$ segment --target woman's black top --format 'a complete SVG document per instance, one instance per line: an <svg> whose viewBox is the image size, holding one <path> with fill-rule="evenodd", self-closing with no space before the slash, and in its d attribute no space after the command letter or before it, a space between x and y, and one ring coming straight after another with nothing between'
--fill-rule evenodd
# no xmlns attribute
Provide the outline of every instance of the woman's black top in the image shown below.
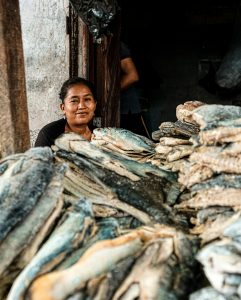
<svg viewBox="0 0 241 300"><path fill-rule="evenodd" d="M66 119L61 119L56 121L55 121L48 124L43 127L39 132L34 146L36 147L40 147L47 146L51 147L51 145L54 145L54 140L63 133L65 132Z"/></svg>
<svg viewBox="0 0 241 300"><path fill-rule="evenodd" d="M50 147L55 144L54 143L55 139L65 132L66 119L62 119L55 121L48 124L43 127L39 132L36 140L34 146L37 147L41 147L48 146ZM96 127L97 126L93 126L92 122L89 124L88 125L91 131L93 131Z"/></svg>

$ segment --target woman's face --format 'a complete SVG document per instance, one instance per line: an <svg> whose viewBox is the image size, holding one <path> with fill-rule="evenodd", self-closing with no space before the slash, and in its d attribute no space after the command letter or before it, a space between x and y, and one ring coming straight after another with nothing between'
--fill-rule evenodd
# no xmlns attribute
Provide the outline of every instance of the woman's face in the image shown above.
<svg viewBox="0 0 241 300"><path fill-rule="evenodd" d="M61 109L65 115L69 125L77 126L80 125L86 125L93 119L96 106L96 102L92 93L90 89L86 86L82 84L77 83L69 88L69 89L64 100L64 103L60 105Z"/></svg>

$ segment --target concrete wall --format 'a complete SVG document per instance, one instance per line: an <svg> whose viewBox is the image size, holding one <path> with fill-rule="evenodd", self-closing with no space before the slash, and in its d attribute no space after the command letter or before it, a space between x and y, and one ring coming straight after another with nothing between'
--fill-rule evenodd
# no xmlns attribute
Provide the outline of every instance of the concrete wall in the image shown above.
<svg viewBox="0 0 241 300"><path fill-rule="evenodd" d="M36 138L38 131L46 124L63 116L62 115L59 107L59 103L58 93L63 81L67 79L69 74L69 50L68 37L66 34L66 16L68 13L68 0L19 0L20 8L25 65L26 83L31 141L32 146Z"/></svg>

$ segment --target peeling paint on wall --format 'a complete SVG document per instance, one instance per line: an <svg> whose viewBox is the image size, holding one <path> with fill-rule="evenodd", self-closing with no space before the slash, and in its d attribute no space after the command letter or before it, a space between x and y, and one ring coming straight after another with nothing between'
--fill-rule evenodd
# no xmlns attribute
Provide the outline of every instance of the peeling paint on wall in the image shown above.
<svg viewBox="0 0 241 300"><path fill-rule="evenodd" d="M28 104L29 122L30 130L31 144L32 146L40 129L46 124L62 117L59 106L60 102L58 96L59 91L63 82L68 79L69 71L69 50L68 37L66 34L66 17L68 13L68 6L69 2L66 0L19 0L20 8L23 44L25 64L26 84Z"/></svg>

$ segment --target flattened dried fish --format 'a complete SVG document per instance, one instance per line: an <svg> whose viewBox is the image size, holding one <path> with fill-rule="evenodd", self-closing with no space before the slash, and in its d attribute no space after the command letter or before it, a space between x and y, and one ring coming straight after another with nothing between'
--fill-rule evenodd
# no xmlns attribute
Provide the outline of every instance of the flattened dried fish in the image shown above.
<svg viewBox="0 0 241 300"><path fill-rule="evenodd" d="M57 147L66 151L71 152L77 153L89 159L97 165L103 166L108 169L113 171L122 176L125 176L130 179L136 181L140 179L139 176L147 178L148 174L153 174L162 177L164 177L171 181L175 180L176 176L170 172L163 170L152 165L148 163L141 164L137 162L130 159L126 159L118 155L99 149L80 136L76 134L72 133L65 133L55 140ZM154 153L155 151L154 147L153 149Z"/></svg>
<svg viewBox="0 0 241 300"><path fill-rule="evenodd" d="M123 176L125 176L134 181L138 180L140 178L125 168L121 162L113 159L112 154L98 148L93 145L87 140L78 134L69 132L62 135L55 140L55 145L60 149L70 152L78 153L83 155L88 158L93 159L101 165L105 165L106 168L110 169Z"/></svg>
<svg viewBox="0 0 241 300"><path fill-rule="evenodd" d="M97 182L101 181L101 185L103 184L112 190L117 196L116 198L121 200L129 204L146 213L157 221L166 224L174 224L179 222L179 217L174 215L169 207L165 205L165 193L167 194L167 203L174 203L172 201L177 198L180 192L176 183L167 181L165 178L152 176L147 179L144 178L140 181L133 182L128 179L100 166L96 166L88 160L84 159L77 155L72 153L67 153L63 151L58 151L56 155L63 158L66 158L76 164L80 169L85 170L86 174L91 174L93 179ZM182 222L185 220L180 220Z"/></svg>
<svg viewBox="0 0 241 300"><path fill-rule="evenodd" d="M109 300L113 299L113 297L114 293L128 274L134 261L135 261L135 256L131 257L131 256L121 261L114 266L113 270L112 270L104 276L100 276L102 277L102 279L96 288L94 292L92 282L96 280L94 279L89 281L87 286L88 290L87 293L86 298L91 298L97 300Z"/></svg>
<svg viewBox="0 0 241 300"><path fill-rule="evenodd" d="M222 155L222 151L223 150L218 147L214 148L213 146L211 150L207 149L207 151L201 153L197 152L194 152L190 155L189 160L193 162L197 162L200 164L206 165L210 168L215 172L219 173L223 172L230 173L241 174L241 158L237 156L238 157L227 157L226 155Z"/></svg>
<svg viewBox="0 0 241 300"><path fill-rule="evenodd" d="M166 158L167 160L167 162L172 162L188 156L192 153L193 153L193 148L191 146L187 145L181 145L173 147L172 151L168 153Z"/></svg>
<svg viewBox="0 0 241 300"><path fill-rule="evenodd" d="M199 140L201 144L206 145L212 145L228 143L233 142L241 142L241 128L223 127L221 126L216 128L208 130L202 131L199 134Z"/></svg>
<svg viewBox="0 0 241 300"><path fill-rule="evenodd" d="M26 217L36 204L50 181L53 173L53 165L51 149L47 147L43 148L34 148L26 151L24 155L7 169L0 178L0 212L1 210L0 219L0 243L14 227Z"/></svg>
<svg viewBox="0 0 241 300"><path fill-rule="evenodd" d="M202 190L203 191L197 193L194 197L189 200L183 202L174 206L175 208L179 209L186 208L186 207L198 209L199 208L204 208L212 206L226 206L231 207L240 206L241 189L229 188L226 189L222 188L212 188L214 189Z"/></svg>
<svg viewBox="0 0 241 300"><path fill-rule="evenodd" d="M192 281L196 263L193 257L195 254L198 248L194 246L197 240L196 238L192 238L185 235L181 232L173 230L167 227L163 226L161 231L168 233L166 236L161 239L153 240L141 253L136 260L129 275L114 295L113 300L124 299L128 299L129 291L133 284L138 284L138 289L134 291L136 292L135 298L142 299L173 299L176 295L176 299L180 299L186 295L191 288L190 284ZM181 277L177 275L181 273Z"/></svg>
<svg viewBox="0 0 241 300"><path fill-rule="evenodd" d="M112 142L117 147L127 151L144 152L149 152L154 153L154 149L155 145L151 140L143 136L138 135L128 130L120 128L111 127L108 127L104 128L98 128L94 129L93 133L93 137L92 140L99 139L106 139L107 137L108 142Z"/></svg>
<svg viewBox="0 0 241 300"><path fill-rule="evenodd" d="M76 264L65 270L57 272L54 272L41 276L34 281L29 292L31 300L37 300L41 299L50 300L62 300L73 293L81 284L91 279L107 272L113 268L115 264L116 264L125 258L133 255L139 251L143 246L147 242L154 238L158 233L155 231L151 231L143 229L139 229L127 234L112 240L107 240L98 242L88 249ZM101 264L97 264L96 261L101 261Z"/></svg>
<svg viewBox="0 0 241 300"><path fill-rule="evenodd" d="M164 136L165 136L162 131L163 130L158 129L158 130L153 131L151 135L152 135L152 139L155 141L159 141L161 137L162 138Z"/></svg>
<svg viewBox="0 0 241 300"><path fill-rule="evenodd" d="M182 164L180 168L180 174L179 172L178 182L184 186L190 188L192 185L197 184L210 178L213 176L214 172L209 166L204 165L197 163L193 164L189 163Z"/></svg>
<svg viewBox="0 0 241 300"><path fill-rule="evenodd" d="M63 204L62 194L63 188L62 184L65 168L57 166L55 170L55 173L51 181L33 210L18 227L14 228L0 245L1 260L0 261L0 290L2 291L4 286L8 283L12 283L13 280L22 269L32 258L37 251L40 245L54 225L57 219L60 215Z"/></svg>
<svg viewBox="0 0 241 300"><path fill-rule="evenodd" d="M205 130L218 127L220 123L218 122L223 121L230 119L236 119L240 118L241 114L241 107L237 106L226 105L214 104L210 104L208 105L204 105L197 108L193 111L193 119L200 125L200 129Z"/></svg>
<svg viewBox="0 0 241 300"><path fill-rule="evenodd" d="M195 292L190 295L189 300L226 300L238 300L241 298L231 295L233 296L227 296L219 292L212 287L205 287Z"/></svg>
<svg viewBox="0 0 241 300"><path fill-rule="evenodd" d="M209 189L214 188L235 188L240 189L241 187L241 175L225 174L220 174L208 180L196 184L191 187L191 191L193 192L197 192L197 191Z"/></svg>
<svg viewBox="0 0 241 300"><path fill-rule="evenodd" d="M33 279L38 275L46 272L50 270L62 260L64 256L72 252L74 248L79 246L86 233L88 235L93 224L91 205L88 201L80 200L73 208L75 209L69 212L62 224L61 223L51 235L47 242L45 242L43 246L37 253L31 261L20 274L15 281L6 300L16 300L21 298Z"/></svg>
<svg viewBox="0 0 241 300"><path fill-rule="evenodd" d="M119 234L120 229L118 221L114 218L106 218L96 222L95 230L93 230L93 235L88 238L85 238L81 247L77 249L72 253L68 256L64 258L62 262L54 269L57 270L63 270L68 268L77 262L86 250L99 241L116 238Z"/></svg>
<svg viewBox="0 0 241 300"><path fill-rule="evenodd" d="M231 215L221 215L217 215L215 219L213 221L208 219L205 223L190 230L191 234L199 234L199 238L201 238L202 244L203 245L208 243L213 240L217 239L221 236L225 228L227 227L240 217L240 214L234 214L234 213Z"/></svg>
<svg viewBox="0 0 241 300"><path fill-rule="evenodd" d="M213 206L208 208L198 210L196 217L196 221L191 223L198 225L205 223L208 219L215 220L218 215L223 215L230 216L234 214L234 210L228 207Z"/></svg>
<svg viewBox="0 0 241 300"><path fill-rule="evenodd" d="M184 163L186 163L187 159L188 158L181 158L183 159L178 159L178 160L166 163L165 164L162 168L173 171L174 172L180 172L181 169Z"/></svg>
<svg viewBox="0 0 241 300"><path fill-rule="evenodd" d="M120 210L127 213L128 215L132 215L139 220L144 224L148 224L152 223L150 216L143 211L138 209L131 205L119 200L118 196L112 189L106 185L94 175L93 171L94 165L88 162L84 163L78 162L78 159L73 160L72 164L68 158L68 163L71 164L71 173L72 171L71 180L74 182L72 183L65 178L64 183L65 190L68 194L65 193L64 196L67 202L74 203L81 197L85 197L92 203L102 205L106 205ZM61 155L58 151L58 155L70 158L68 153L61 152ZM73 163L77 163L79 167L75 166L73 171ZM98 172L102 169L101 168L97 168ZM66 175L69 177L70 172ZM56 156L58 160L61 158ZM103 174L105 170L100 173Z"/></svg>
<svg viewBox="0 0 241 300"><path fill-rule="evenodd" d="M205 274L214 288L218 291L224 294L231 295L237 295L239 287L241 283L241 262L240 249L237 248L235 244L231 242L227 239L223 239L223 240L209 244L203 247L197 254L197 259L203 264Z"/></svg>
<svg viewBox="0 0 241 300"><path fill-rule="evenodd" d="M192 142L189 140L179 138L171 137L162 137L161 139L160 137L159 144L161 145L168 146L185 145L192 145Z"/></svg>
<svg viewBox="0 0 241 300"><path fill-rule="evenodd" d="M192 123L196 125L198 124L193 120L192 115L192 111L197 108L203 105L205 105L205 103L200 101L187 101L183 104L179 104L176 108L176 115L177 119L183 122Z"/></svg>
<svg viewBox="0 0 241 300"><path fill-rule="evenodd" d="M160 131L162 131L162 136L168 136L182 138L182 139L186 137L188 139L193 135L198 133L199 131L199 126L194 125L194 124L184 122L177 120L179 121L173 122L163 122L159 127Z"/></svg>

